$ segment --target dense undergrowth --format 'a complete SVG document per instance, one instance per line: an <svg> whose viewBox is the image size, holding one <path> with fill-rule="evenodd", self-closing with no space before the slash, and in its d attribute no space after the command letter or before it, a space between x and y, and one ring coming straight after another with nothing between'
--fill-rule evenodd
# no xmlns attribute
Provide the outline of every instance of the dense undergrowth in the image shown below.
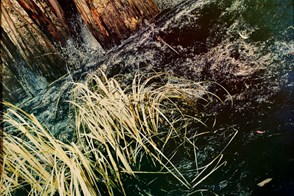
<svg viewBox="0 0 294 196"><path fill-rule="evenodd" d="M197 191L197 186L211 174L225 163L222 159L222 152L227 146L215 156L213 155L208 162L199 162L198 156L197 138L208 133L190 128L198 124L205 125L201 120L197 106L201 99L201 105L210 103L214 100L221 101L218 97L206 90L209 83L188 81L166 73L158 73L146 74L136 73L129 85L123 85L121 75L108 79L101 70L95 75L90 75L86 82L74 84L73 94L70 102L75 109L76 117L76 126L75 141L61 141L48 132L34 116L9 103L5 102L6 112L2 115L5 124L4 135L4 172L1 179L2 189L2 195L13 195L16 190L23 189L30 195L107 195L128 194L127 182L131 180L140 180L137 174L148 173L159 175L170 175L188 190ZM194 178L187 178L179 165L180 161L174 158L179 155L178 148L183 145L187 150L191 150L195 166L193 170L189 172Z"/></svg>

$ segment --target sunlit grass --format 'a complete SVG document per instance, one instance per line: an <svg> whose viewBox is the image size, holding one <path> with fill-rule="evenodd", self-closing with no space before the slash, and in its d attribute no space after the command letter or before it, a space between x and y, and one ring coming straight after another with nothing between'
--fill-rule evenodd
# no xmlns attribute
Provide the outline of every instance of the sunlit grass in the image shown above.
<svg viewBox="0 0 294 196"><path fill-rule="evenodd" d="M52 195L59 192L59 195L76 195L78 193L88 195L95 195L96 191L94 186L97 179L95 175L90 161L84 155L74 143L66 144L56 139L49 133L46 130L33 115L30 115L16 107L8 103L3 103L10 107L4 115L3 120L7 125L10 133L4 132L4 152L3 162L4 172L1 179L2 189L2 195L12 195L14 191L28 184L31 189L28 195Z"/></svg>
<svg viewBox="0 0 294 196"><path fill-rule="evenodd" d="M148 74L136 74L130 85L122 85L118 78L108 79L102 71L95 75L91 75L86 82L74 84L72 104L75 108L76 116L76 134L77 142L68 144L54 138L40 123L35 117L8 103L3 103L9 107L4 116L7 131L4 132L4 174L0 181L3 185L2 195L9 195L26 184L30 185L30 195L80 195L113 195L118 191L126 195L126 175L134 178L140 173L151 173L159 175L168 173L189 190L197 189L198 185L221 166L225 164L222 160L222 152L205 165L198 165L197 158L197 149L195 138L207 133L198 131L189 136L189 129L192 124L200 124L205 125L198 116L197 105L198 100L209 102L218 97L207 91L205 83L184 80L169 74L158 73ZM173 159L177 149L170 153L169 142L177 141L179 145L184 145L193 150L196 166L194 179L188 179ZM157 170L141 170L141 161L148 159Z"/></svg>

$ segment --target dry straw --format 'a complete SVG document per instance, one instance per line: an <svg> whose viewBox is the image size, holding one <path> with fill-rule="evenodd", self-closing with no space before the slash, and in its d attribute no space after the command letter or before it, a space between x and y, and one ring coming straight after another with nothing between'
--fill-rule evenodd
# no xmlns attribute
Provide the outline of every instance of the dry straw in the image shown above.
<svg viewBox="0 0 294 196"><path fill-rule="evenodd" d="M203 123L197 116L197 100L201 99L211 101L214 95L206 91L204 83L187 81L168 74L136 74L131 84L122 88L119 80L114 78L108 79L101 70L98 75L91 75L85 83L76 83L73 92L73 98L70 102L76 107L76 132L77 142L68 144L54 138L39 122L35 117L8 103L3 103L9 107L4 116L5 129L4 136L5 153L4 157L4 174L1 179L3 195L12 195L14 191L28 184L30 188L29 195L53 195L57 193L61 195L103 195L107 193L112 196L118 191L125 195L125 176L135 177L139 173L169 173L188 189L193 189L213 172L224 164L221 153L205 166L198 166L195 139L195 135L200 135L205 133L198 132L193 134L193 139L188 137L189 126L193 123ZM186 178L173 160L173 155L166 151L169 141L179 140L194 149L195 155L196 175L194 179L190 180ZM157 171L140 171L142 157L147 157L155 165L161 168ZM193 112L187 112L187 108L193 108Z"/></svg>

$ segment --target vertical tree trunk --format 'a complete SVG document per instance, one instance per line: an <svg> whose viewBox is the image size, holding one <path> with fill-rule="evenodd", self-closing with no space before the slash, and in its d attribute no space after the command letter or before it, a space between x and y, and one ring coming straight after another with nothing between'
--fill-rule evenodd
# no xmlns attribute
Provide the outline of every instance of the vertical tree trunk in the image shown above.
<svg viewBox="0 0 294 196"><path fill-rule="evenodd" d="M64 46L68 39L82 40L80 34L80 25L72 24L70 20L74 16L79 14L89 29L96 39L104 49L109 49L114 46L119 44L122 40L127 38L132 33L139 28L143 20L152 18L159 12L154 0L16 0L2 0L1 5L1 26L4 30L2 45L5 66L11 71L7 71L14 74L13 78L19 79L18 84L30 94L35 94L38 88L37 82L39 77L33 77L36 76L45 77L49 82L54 80L66 73L65 63L60 54L59 47ZM30 74L32 77L27 78ZM9 88L9 85L4 86Z"/></svg>
<svg viewBox="0 0 294 196"><path fill-rule="evenodd" d="M45 77L49 81L55 80L59 77L66 73L65 64L58 51L56 47L50 42L48 38L38 27L35 23L24 10L22 10L20 5L16 1L6 0L1 1L2 18L1 25L11 41L4 44L13 44L17 48L18 52L32 71ZM5 45L6 49L13 46ZM14 64L17 70L18 65ZM15 59L20 58L17 56L15 56Z"/></svg>
<svg viewBox="0 0 294 196"><path fill-rule="evenodd" d="M83 19L94 36L102 46L103 48L108 49L120 43L121 40L126 38L139 27L143 19L149 19L153 17L158 13L158 9L154 1L155 0L74 0L75 3Z"/></svg>
<svg viewBox="0 0 294 196"><path fill-rule="evenodd" d="M42 1L41 3L42 3L46 6L44 10L41 9L40 5L38 5L33 1L35 0L17 0L20 5L25 11L42 32L44 32L47 37L53 39L53 41L56 41L63 44L69 36L70 34L69 29L66 22L63 11L60 6L58 2L55 0ZM51 11L55 16L56 18L54 22L47 14L46 16L46 14L46 8L51 10ZM56 28L59 26L64 26L61 28Z"/></svg>
<svg viewBox="0 0 294 196"><path fill-rule="evenodd" d="M29 66L25 60L19 52L17 48L10 39L6 32L1 28L0 27L1 35L1 53L3 63L2 66L5 66L6 69L9 69L10 74L13 74L7 77L13 78L11 79L16 78L17 81L9 81L10 85L16 84L20 85L20 86L27 95L28 96L34 96L41 88L40 89L41 84L39 83L37 74L32 70L31 66ZM10 96L14 96L12 91ZM9 97L9 95L5 95L5 97ZM3 67L3 71L5 70Z"/></svg>

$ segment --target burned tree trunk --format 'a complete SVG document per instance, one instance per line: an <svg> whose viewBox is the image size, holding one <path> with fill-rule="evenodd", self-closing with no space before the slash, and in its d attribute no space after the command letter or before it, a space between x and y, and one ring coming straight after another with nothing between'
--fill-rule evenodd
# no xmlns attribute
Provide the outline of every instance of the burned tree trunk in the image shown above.
<svg viewBox="0 0 294 196"><path fill-rule="evenodd" d="M57 48L52 44L49 39L38 27L34 20L30 18L17 2L8 0L4 0L1 4L1 14L2 18L1 25L4 30L7 34L11 41L4 43L6 48L13 47L6 44L10 44L14 45L17 49L22 58L26 61L26 64L30 69L46 78L48 81L52 81L64 74L66 70L64 66L64 62L59 53ZM17 69L18 64L15 64Z"/></svg>
<svg viewBox="0 0 294 196"><path fill-rule="evenodd" d="M77 9L86 24L94 36L104 49L108 49L120 43L121 40L126 38L139 27L143 19L149 19L155 16L159 12L154 0L77 0L73 0L74 4L70 0L67 4L67 8L60 6L65 4L60 2L62 0L49 0L47 1L43 0L39 1L31 0L17 0L22 9L28 14L31 19L46 36L51 40L63 44L69 37L73 37L77 35L69 21L69 19L64 13L69 9L68 5L70 5L72 10Z"/></svg>
<svg viewBox="0 0 294 196"><path fill-rule="evenodd" d="M8 98L14 100L18 100L17 96L22 96L18 95L19 91L23 91L27 96L34 96L41 88L43 82L40 81L41 77L39 77L37 73L34 73L31 66L27 64L26 60L22 56L17 48L13 43L5 31L0 27L1 33L1 50L3 65L2 71L7 74L2 79L4 82L3 86L4 88L3 94L4 98Z"/></svg>
<svg viewBox="0 0 294 196"><path fill-rule="evenodd" d="M108 49L120 43L120 41L126 38L133 32L138 29L141 24L143 19L149 19L155 16L159 12L157 6L153 0L90 0L74 0L75 3L83 19L94 36L96 38L103 48Z"/></svg>
<svg viewBox="0 0 294 196"><path fill-rule="evenodd" d="M1 26L5 31L2 50L8 52L4 54L5 65L11 77L16 78L20 86L26 85L22 87L30 94L35 95L37 88L36 81L29 81L25 76L29 71L32 75L36 75L46 79L49 82L56 80L61 76L66 73L66 64L61 54L61 49L66 46L67 40L71 39L78 42L83 39L80 33L82 25L86 25L95 38L104 49L109 49L114 46L119 44L122 40L127 38L132 33L139 28L143 20L152 18L159 12L154 0L37 0L3 0L1 3ZM76 19L78 17L82 17L84 24L78 22L72 23L72 18ZM9 85L3 86L9 89Z"/></svg>
<svg viewBox="0 0 294 196"><path fill-rule="evenodd" d="M48 38L58 42L62 44L65 43L66 39L69 37L70 33L63 11L60 6L58 2L56 0L42 1L40 2L42 3L37 4L32 0L18 0L19 5L20 5L29 16L32 19L33 23L37 25L38 27ZM53 16L55 17L53 18L49 18Z"/></svg>

